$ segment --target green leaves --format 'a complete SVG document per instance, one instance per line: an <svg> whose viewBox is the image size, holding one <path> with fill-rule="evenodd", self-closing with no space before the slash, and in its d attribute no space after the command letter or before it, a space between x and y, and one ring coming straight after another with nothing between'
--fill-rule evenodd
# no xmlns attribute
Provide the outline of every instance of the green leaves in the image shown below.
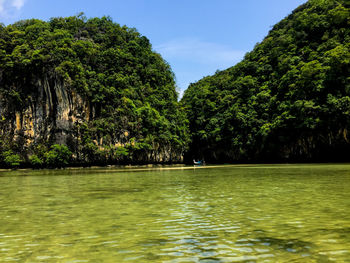
<svg viewBox="0 0 350 263"><path fill-rule="evenodd" d="M11 168L18 168L22 162L22 158L17 154L14 154L12 150L9 150L2 153L2 154L4 161L5 165Z"/></svg>
<svg viewBox="0 0 350 263"><path fill-rule="evenodd" d="M45 163L50 167L63 167L67 166L70 162L72 157L72 152L70 151L66 145L63 145L55 144L51 146L51 150L49 152L45 153Z"/></svg>
<svg viewBox="0 0 350 263"><path fill-rule="evenodd" d="M331 151L335 157L345 149L350 150L350 146L341 131L347 131L350 127L349 103L350 81L350 47L349 6L343 1L335 1L311 0L297 9L289 16L274 26L267 37L250 52L246 54L244 60L233 67L201 80L193 84L186 90L182 101L189 120L193 141L189 154L196 156L205 155L206 160L218 161L307 160L321 157L327 159Z"/></svg>
<svg viewBox="0 0 350 263"><path fill-rule="evenodd" d="M38 155L34 154L30 156L29 159L31 165L35 168L39 168L43 167L44 163L44 160L39 157Z"/></svg>
<svg viewBox="0 0 350 263"><path fill-rule="evenodd" d="M66 90L63 94L69 99L75 97L85 105L73 105L85 119L75 116L76 112L69 113L69 117L80 122L73 130L68 132L76 140L69 145L75 156L80 161L90 163L97 162L101 164L130 161L134 158L144 161L154 161L155 156L161 154L168 156L166 161L179 160L189 141L188 122L177 101L174 76L169 66L160 55L154 52L148 39L140 34L134 29L114 23L109 17L87 19L84 15L62 18L53 18L48 22L37 20L24 20L9 26L0 26L0 79L0 97L9 104L11 110L23 113L37 98L39 93L49 91L54 106L57 83ZM23 156L30 155L29 161L35 166L58 164L64 166L71 161L63 156L70 155L64 147L55 145L45 154L39 153L31 146L22 151ZM50 143L55 143L52 135L40 139L47 147L51 147ZM53 122L56 114L53 110L47 120ZM45 83L45 91L40 87L38 83ZM15 116L14 112L9 112L8 116ZM8 123L17 123L10 118ZM18 138L25 140L20 134Z"/></svg>

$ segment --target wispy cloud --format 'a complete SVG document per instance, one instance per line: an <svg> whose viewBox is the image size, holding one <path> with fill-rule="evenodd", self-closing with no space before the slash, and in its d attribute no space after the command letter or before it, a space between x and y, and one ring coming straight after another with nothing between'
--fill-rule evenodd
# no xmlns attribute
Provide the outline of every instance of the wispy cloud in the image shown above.
<svg viewBox="0 0 350 263"><path fill-rule="evenodd" d="M8 18L9 17L14 16L21 10L24 5L26 1L27 0L0 0L0 17Z"/></svg>
<svg viewBox="0 0 350 263"><path fill-rule="evenodd" d="M202 40L195 38L183 38L179 39L176 39L154 46L154 49L161 54L166 61L170 64L176 76L178 88L181 96L190 83L197 81L203 77L209 75L214 74L216 70L222 70L234 65L240 61L244 56L246 52L244 51L235 49L229 46L218 43L202 41Z"/></svg>
<svg viewBox="0 0 350 263"><path fill-rule="evenodd" d="M5 0L0 0L0 16L4 11L4 6Z"/></svg>
<svg viewBox="0 0 350 263"><path fill-rule="evenodd" d="M236 50L228 46L212 42L207 42L194 38L185 38L181 39L177 39L155 46L155 50L162 54L165 58L170 59L174 58L178 59L182 59L198 63L204 64L227 65L227 64L232 65L236 63L243 58L245 52L240 50Z"/></svg>
<svg viewBox="0 0 350 263"><path fill-rule="evenodd" d="M25 0L12 0L12 3L11 3L13 7L14 7L18 10L20 10L23 6L25 2Z"/></svg>

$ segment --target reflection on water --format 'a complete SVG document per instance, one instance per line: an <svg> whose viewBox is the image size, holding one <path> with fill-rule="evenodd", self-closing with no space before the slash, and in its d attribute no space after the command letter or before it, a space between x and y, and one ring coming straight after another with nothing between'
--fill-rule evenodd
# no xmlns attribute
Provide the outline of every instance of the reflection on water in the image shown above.
<svg viewBox="0 0 350 263"><path fill-rule="evenodd" d="M258 166L159 171L119 171L98 169L53 171L16 172L0 174L0 262L202 262L350 262L350 165L293 165L289 166Z"/></svg>

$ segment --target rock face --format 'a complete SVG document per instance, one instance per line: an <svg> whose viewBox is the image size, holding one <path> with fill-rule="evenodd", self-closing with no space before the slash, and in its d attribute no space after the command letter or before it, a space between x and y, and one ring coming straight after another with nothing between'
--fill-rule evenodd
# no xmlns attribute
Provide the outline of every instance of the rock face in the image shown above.
<svg viewBox="0 0 350 263"><path fill-rule="evenodd" d="M9 104L6 98L2 97L0 103L0 114L2 118L0 129L2 135L7 137L10 141L14 141L19 143L21 147L28 148L36 144L47 142L62 144L66 144L73 140L76 135L73 132L77 124L89 121L90 107L88 101L75 92L67 90L62 81L50 81L45 77L42 79L38 79L35 85L37 92L29 95L23 107L18 107Z"/></svg>
<svg viewBox="0 0 350 263"><path fill-rule="evenodd" d="M51 81L46 77L39 79L33 84L35 92L30 93L23 105L17 105L9 102L6 97L1 96L0 105L0 115L2 119L0 125L1 136L3 144L1 148L9 148L20 153L25 160L35 152L38 145L45 146L47 152L50 145L57 144L69 145L71 149L75 151L75 162L84 162L89 160L80 159L77 153L82 148L78 146L81 135L77 133L77 124L89 121L89 102L77 93L67 89L62 81Z"/></svg>
<svg viewBox="0 0 350 263"><path fill-rule="evenodd" d="M53 144L66 144L73 153L73 163L85 164L149 163L180 162L188 141L187 123L178 103L173 74L168 64L156 53L152 51L149 41L135 30L120 26L106 17L89 19L79 17L55 18L48 22L37 20L21 21L6 27L0 26L0 151L4 152L9 150L20 155L25 162L33 154L45 159L45 154Z"/></svg>

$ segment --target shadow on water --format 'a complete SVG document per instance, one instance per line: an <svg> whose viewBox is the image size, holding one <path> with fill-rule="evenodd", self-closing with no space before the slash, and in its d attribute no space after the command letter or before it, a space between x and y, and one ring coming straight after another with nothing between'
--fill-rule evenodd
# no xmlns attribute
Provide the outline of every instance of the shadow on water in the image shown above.
<svg viewBox="0 0 350 263"><path fill-rule="evenodd" d="M86 196L97 199L101 199L112 198L118 195L126 194L130 194L137 193L145 191L144 190L136 188L94 188L96 189L92 189L84 194L86 195Z"/></svg>
<svg viewBox="0 0 350 263"><path fill-rule="evenodd" d="M152 238L154 239L149 239L139 242L138 241L138 246L145 247L150 247L164 245L173 241L173 240L162 238Z"/></svg>
<svg viewBox="0 0 350 263"><path fill-rule="evenodd" d="M220 259L212 258L202 258L198 261L201 263L219 263L224 262Z"/></svg>
<svg viewBox="0 0 350 263"><path fill-rule="evenodd" d="M297 239L288 239L278 238L267 236L260 235L265 232L261 230L256 230L255 233L259 233L256 238L246 238L246 236L240 236L238 240L235 244L239 246L247 245L248 244L255 247L268 247L274 250L280 251L283 253L289 253L301 255L301 257L307 256L309 259L312 254L311 258L319 262L326 263L335 261L330 260L328 256L319 254L315 254L316 246L314 243L301 240ZM248 261L251 262L256 262L254 261ZM245 260L241 262L246 262Z"/></svg>
<svg viewBox="0 0 350 263"><path fill-rule="evenodd" d="M301 240L295 239L284 239L269 237L260 237L251 243L255 245L259 245L272 247L275 249L282 250L287 252L296 253L303 253L308 252L312 249L313 245L311 242L306 242Z"/></svg>
<svg viewBox="0 0 350 263"><path fill-rule="evenodd" d="M350 227L347 227L343 228L337 228L331 229L333 228L329 229L323 228L318 229L319 231L326 232L335 233L344 234L348 234L350 237Z"/></svg>
<svg viewBox="0 0 350 263"><path fill-rule="evenodd" d="M332 235L337 237L335 238L346 240L350 240L350 227L346 227L344 228L340 227L341 228L320 228L319 227L318 232L323 233L327 235Z"/></svg>

